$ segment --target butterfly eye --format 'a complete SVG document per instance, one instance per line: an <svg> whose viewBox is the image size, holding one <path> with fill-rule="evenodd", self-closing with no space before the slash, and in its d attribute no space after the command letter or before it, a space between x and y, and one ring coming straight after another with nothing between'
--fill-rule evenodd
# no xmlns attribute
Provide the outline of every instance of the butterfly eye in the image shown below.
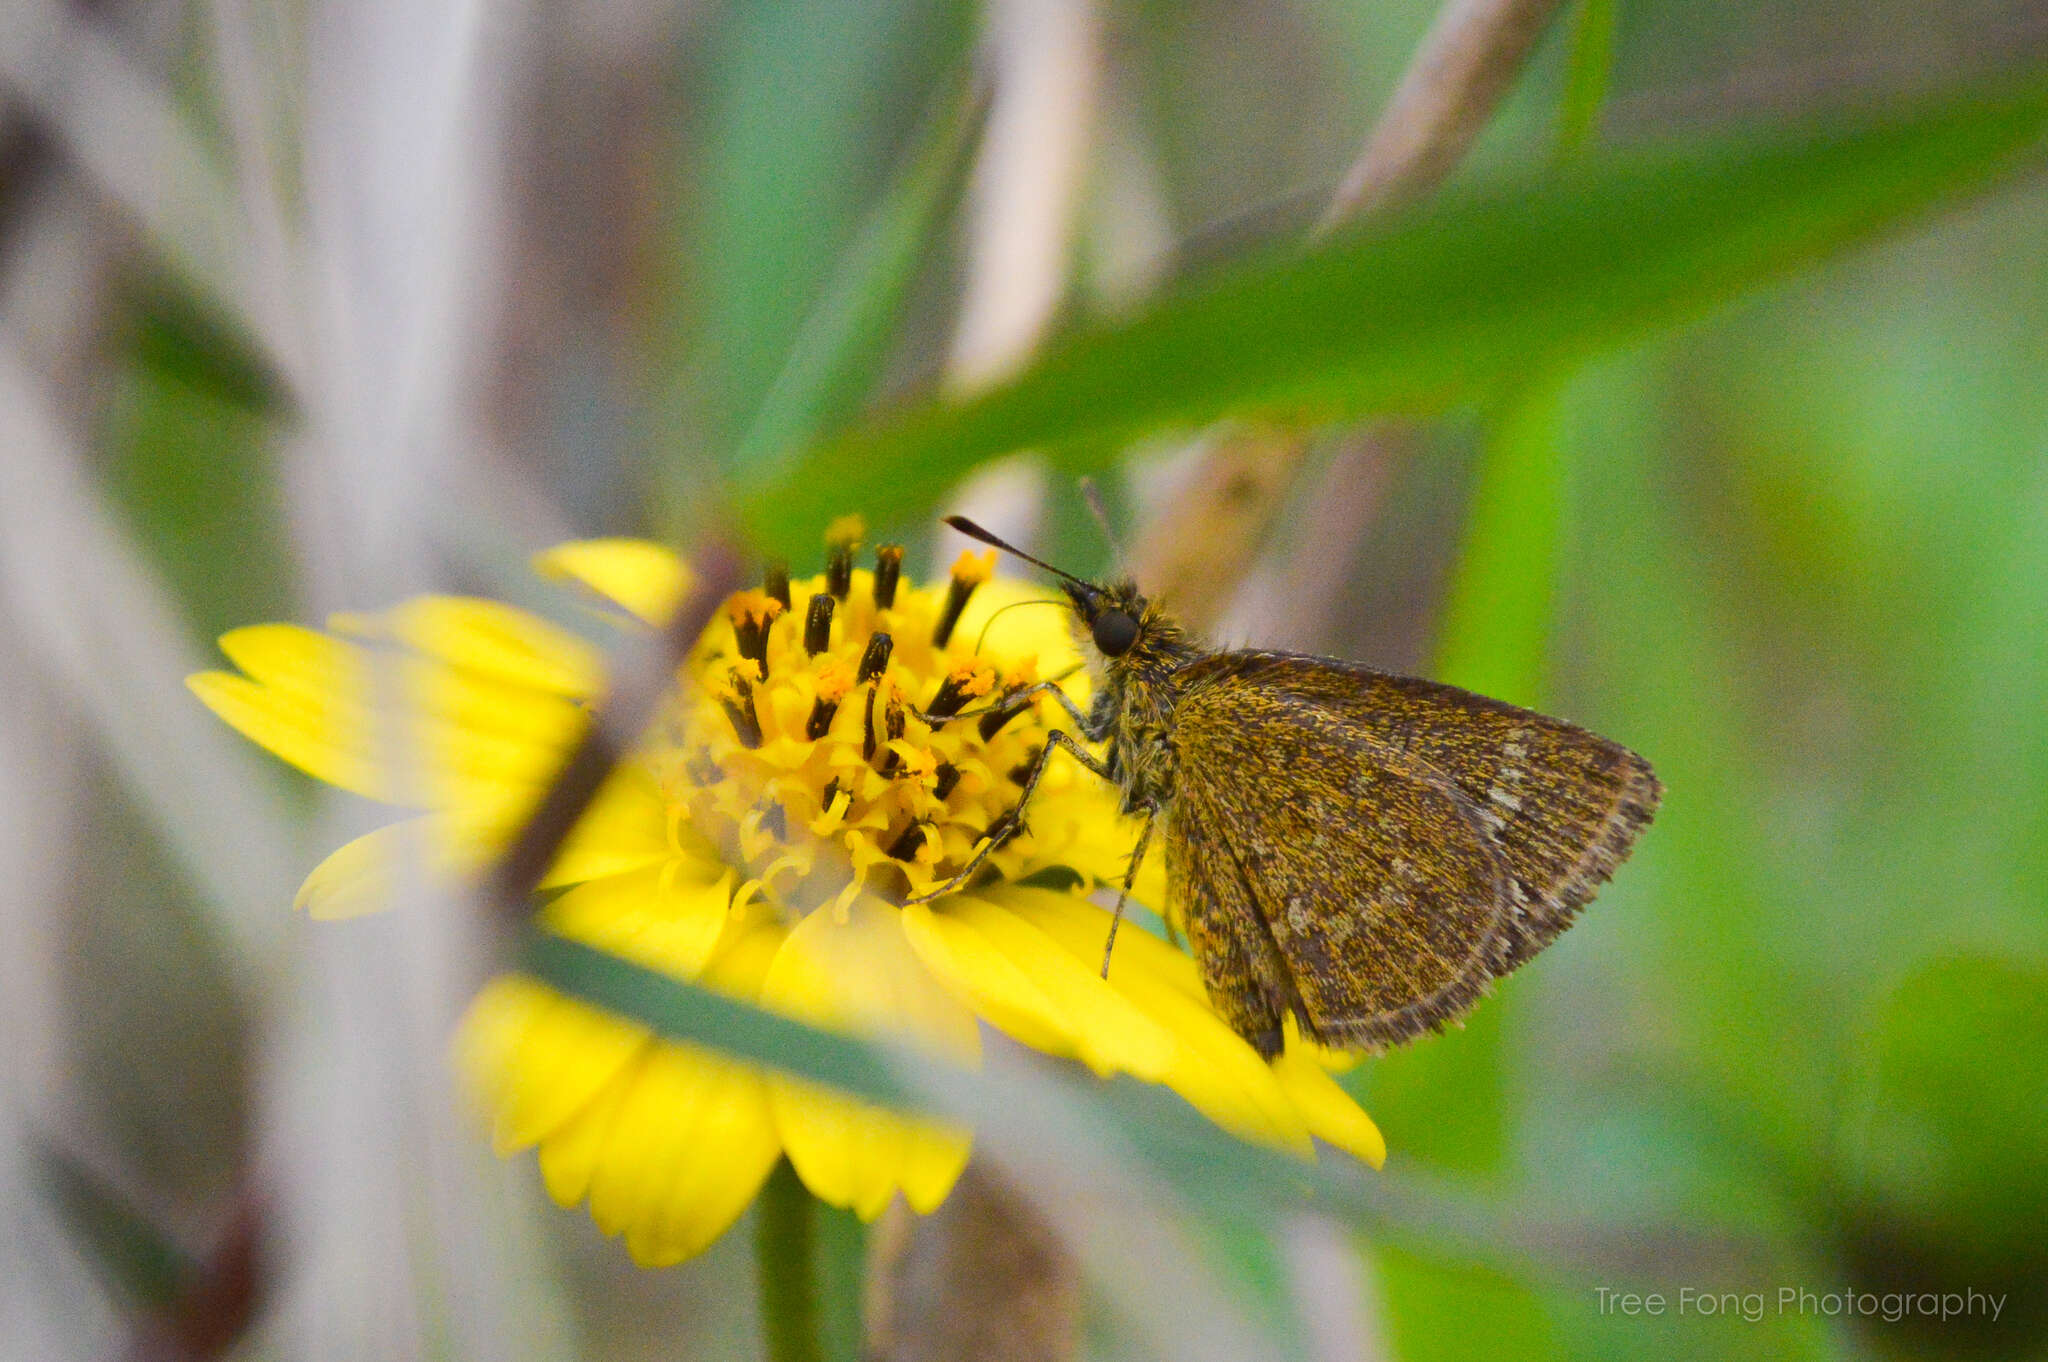
<svg viewBox="0 0 2048 1362"><path fill-rule="evenodd" d="M1096 618L1091 627L1094 644L1105 656L1117 657L1128 651L1136 642L1139 630L1138 621L1124 610L1106 610Z"/></svg>

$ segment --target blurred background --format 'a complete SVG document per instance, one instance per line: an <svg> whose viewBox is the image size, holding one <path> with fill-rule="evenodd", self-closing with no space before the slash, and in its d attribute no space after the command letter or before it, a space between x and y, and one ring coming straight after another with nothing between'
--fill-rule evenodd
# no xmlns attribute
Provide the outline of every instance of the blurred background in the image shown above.
<svg viewBox="0 0 2048 1362"><path fill-rule="evenodd" d="M726 536L751 552L778 499L831 490L833 430L1026 376L1042 346L1150 316L1219 270L1284 271L1314 236L1439 11L1423 0L614 1L440 5L408 0L0 0L0 1023L0 1355L30 1359L142 1356L758 1357L761 1346L745 1228L684 1267L645 1273L450 1110L440 1044L480 949L458 919L317 931L288 913L295 882L357 817L219 730L179 686L229 626L383 603L427 587L520 596L526 555L572 535ZM2048 193L2036 140L1989 171L1846 224L1671 308L1534 357L1493 354L1480 388L1276 425L1273 403L1164 396L1151 414L1103 420L1051 456L964 454L834 493L943 569L930 508L965 510L1085 573L1110 561L1072 477L1092 470L1146 580L1221 641L1305 648L1459 682L1593 726L1649 756L1669 790L1659 821L1584 920L1457 1030L1348 1074L1392 1150L1372 1215L1205 1216L1198 1186L1171 1213L1263 1355L1329 1358L2016 1358L2048 1355ZM1362 215L1441 191L1454 206L1589 173L1675 148L1740 147L2041 67L2048 6L2023 0L1572 0L1538 25L1471 146ZM1076 1280L1076 1354L1165 1357L1126 1295L1180 1292L1172 1264L1094 1255ZM854 1356L870 1230L828 1217L829 1351ZM1950 1318L1841 1306L1841 1293L1977 1293L2002 1300ZM1461 297L1419 322L1456 355ZM1614 277L1588 261L1574 284L1594 313ZM1728 241L1766 231L1731 196ZM822 521L768 530L815 546Z"/></svg>

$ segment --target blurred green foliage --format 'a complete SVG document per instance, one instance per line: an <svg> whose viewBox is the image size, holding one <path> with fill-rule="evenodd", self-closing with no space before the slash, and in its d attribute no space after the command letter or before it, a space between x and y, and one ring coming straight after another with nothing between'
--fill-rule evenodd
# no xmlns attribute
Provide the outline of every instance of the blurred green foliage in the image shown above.
<svg viewBox="0 0 2048 1362"><path fill-rule="evenodd" d="M1653 758L1670 796L1633 862L1578 926L1459 1031L1364 1066L1353 1079L1389 1132L1391 1185L1420 1167L1498 1214L1498 1236L1562 1225L1541 1251L1486 1254L1412 1216L1397 1243L1372 1239L1373 1280L1395 1356L1836 1358L2048 1355L2048 1048L2040 1040L2048 990L2048 389L2041 380L2048 323L2048 196L2037 179L1880 248L1837 258L2038 160L2048 105L2041 83L1963 84L1911 107L1670 138L1623 154L1588 146L1605 86L1703 61L1737 21L1699 9L1585 3L1570 53L1553 46L1453 197L1412 217L1306 251L1289 238L1178 284L1133 317L1076 323L1012 384L958 406L914 402L840 432L934 345L916 291L945 270L966 9L895 0L878 6L730 6L710 28L690 87L671 92L679 141L657 314L692 423L658 444L663 461L747 453L732 488L760 545L807 562L823 520L848 508L908 528L982 461L1026 445L1053 450L1061 470L1114 470L1126 439L1242 413L1325 418L1446 409L1477 432L1450 581L1436 601L1436 674L1595 725ZM171 289L133 292L103 394L97 471L204 637L241 622L299 614L275 482L285 413L260 363ZM1420 30L1423 6L1290 7L1264 48L1231 48L1227 6L1149 4L1119 16L1132 82L1184 226L1201 227L1299 188L1288 176L1335 166ZM1218 1211L1219 1259L1275 1318L1288 1309L1257 1201L1292 1175L1116 1090L1104 1118ZM2005 1292L2007 1312L1990 1323L1616 1315L1595 1290L1720 1285ZM891 1081L859 1048L756 1028L714 998L613 996L871 1091ZM1230 63L1272 73L1298 50L1330 118L1279 117ZM859 1226L827 1223L829 1300L858 1280ZM1052 492L1062 555L1100 558L1068 486ZM1570 171L1503 178L1502 168L1548 161L1559 100ZM558 977L595 989L589 963L555 961ZM668 468L619 469L659 486Z"/></svg>
<svg viewBox="0 0 2048 1362"><path fill-rule="evenodd" d="M2048 122L2048 86L2039 81L2008 87L1968 86L1903 114L1851 123L1764 130L1658 155L1606 158L1545 183L1443 202L1306 250L1291 244L1217 276L1182 285L1129 320L1056 339L1020 377L960 403L927 403L823 445L745 501L748 526L760 541L783 553L809 545L846 501L930 505L966 466L1022 447L1100 455L1115 441L1240 415L1308 421L1386 412L1429 411L1490 394L1506 381L1722 301L1799 265L1844 249L1943 199L2001 174L2039 145Z"/></svg>

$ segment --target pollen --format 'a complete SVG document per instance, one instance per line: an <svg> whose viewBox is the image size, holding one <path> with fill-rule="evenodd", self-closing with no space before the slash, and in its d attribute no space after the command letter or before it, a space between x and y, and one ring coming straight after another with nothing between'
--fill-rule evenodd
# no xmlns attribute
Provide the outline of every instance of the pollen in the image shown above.
<svg viewBox="0 0 2048 1362"><path fill-rule="evenodd" d="M833 659L828 661L816 671L814 683L816 696L820 701L836 704L854 685L853 671L843 660Z"/></svg>
<svg viewBox="0 0 2048 1362"><path fill-rule="evenodd" d="M903 576L901 547L881 547L870 571L853 566L858 526L837 525L827 553L827 572L806 582L772 570L770 591L740 591L725 604L725 624L708 630L693 650L648 760L677 816L708 836L755 894L792 920L823 907L839 912L862 891L902 903L945 885L994 839L981 874L1015 880L1060 860L1080 821L1036 817L1022 829L1006 818L1019 792L999 775L1029 762L1063 714L1054 703L1014 702L991 727L992 703L1005 703L1037 674L1035 652L1005 653L1000 627L981 640L956 627L993 568L992 556L967 553L940 587L920 587ZM1045 791L1034 804L1050 813L1058 804ZM1071 785L1083 774L1073 769L1056 779Z"/></svg>
<svg viewBox="0 0 2048 1362"><path fill-rule="evenodd" d="M989 581L993 575L995 555L993 549L980 553L964 550L954 564L945 601L931 636L934 648L946 649L961 616L977 588Z"/></svg>
<svg viewBox="0 0 2048 1362"><path fill-rule="evenodd" d="M991 549L983 551L964 550L956 560L951 573L952 581L973 585L979 585L991 579L994 573L996 552Z"/></svg>

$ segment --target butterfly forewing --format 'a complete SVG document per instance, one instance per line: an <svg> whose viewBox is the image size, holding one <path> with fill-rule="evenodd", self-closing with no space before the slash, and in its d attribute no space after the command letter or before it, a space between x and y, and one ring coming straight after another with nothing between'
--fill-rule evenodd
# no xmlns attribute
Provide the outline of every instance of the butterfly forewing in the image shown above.
<svg viewBox="0 0 2048 1362"><path fill-rule="evenodd" d="M1210 655L1180 670L1173 719L1177 772L1166 828L1169 878L1213 997L1238 1029L1266 1049L1276 1046L1279 1015L1293 1010L1309 1034L1332 1044L1384 1046L1442 1026L1570 923L1572 914L1611 873L1655 808L1660 791L1646 764L1624 748L1569 724L1450 687L1331 661L1283 654L1236 652Z"/></svg>

